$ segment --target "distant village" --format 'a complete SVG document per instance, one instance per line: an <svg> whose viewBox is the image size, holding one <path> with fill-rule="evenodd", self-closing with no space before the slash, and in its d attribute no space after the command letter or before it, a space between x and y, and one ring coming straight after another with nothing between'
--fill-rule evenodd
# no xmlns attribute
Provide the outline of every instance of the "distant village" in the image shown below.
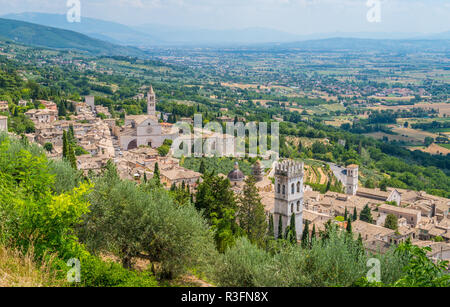
<svg viewBox="0 0 450 307"><path fill-rule="evenodd" d="M278 225L281 220L283 232L288 225L292 215L295 215L297 239L300 240L304 225L309 224L309 230L323 231L330 220L345 229L350 218L353 233L362 237L366 250L374 252L386 252L392 244L398 244L409 239L416 245L431 248L430 258L450 260L450 199L430 195L425 192L391 188L383 190L359 187L359 170L357 165L350 165L342 169L336 176L345 187L345 194L334 192L320 193L303 184L304 164L295 161L285 160L274 164L272 168L264 169L258 160L253 167L253 174L267 215L273 214L274 228L278 232ZM39 101L44 108L32 109L25 113L35 124L35 133L25 135L31 141L43 145L52 143L52 149L48 154L50 158L61 158L63 154L63 132L72 127L77 143L88 153L77 157L77 168L87 174L91 172L100 172L110 159L115 163L121 177L139 182L145 178L152 178L156 162L158 165L162 184L168 189L174 185L188 185L193 192L202 178L202 174L180 166L180 160L173 157L170 151L167 156L160 156L157 149L163 145L165 140L175 140L180 134L170 123L160 121L161 116L156 111L156 95L150 85L147 95L147 114L126 116L123 126L119 126L106 107L95 105L94 97L88 95L83 103L72 101L76 115L67 120L59 120L57 105L51 101ZM228 174L219 174L230 180L233 191L237 194L241 193L244 186L246 177L237 164ZM396 216L398 226L395 230L385 227L388 216ZM0 131L8 131L8 118L0 115ZM357 218L365 210L369 210L372 217L372 223ZM8 102L0 102L0 112L8 110ZM225 148L229 140L225 135L221 141L218 136L216 142L222 141ZM26 106L26 100L19 103ZM193 119L184 119L188 122Z"/></svg>

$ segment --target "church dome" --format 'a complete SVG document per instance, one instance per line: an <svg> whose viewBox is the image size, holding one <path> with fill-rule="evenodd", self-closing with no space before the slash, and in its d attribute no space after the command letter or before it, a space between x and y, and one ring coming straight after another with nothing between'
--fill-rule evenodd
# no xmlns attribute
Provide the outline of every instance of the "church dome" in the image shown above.
<svg viewBox="0 0 450 307"><path fill-rule="evenodd" d="M239 166L237 162L236 161L234 168L235 169L228 174L228 179L232 182L239 182L244 180L245 178L245 176L243 172L239 170Z"/></svg>

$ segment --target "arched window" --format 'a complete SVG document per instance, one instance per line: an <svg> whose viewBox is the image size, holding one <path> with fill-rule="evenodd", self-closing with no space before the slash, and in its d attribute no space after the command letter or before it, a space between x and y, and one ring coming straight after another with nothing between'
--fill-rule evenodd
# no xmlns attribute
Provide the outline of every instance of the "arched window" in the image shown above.
<svg viewBox="0 0 450 307"><path fill-rule="evenodd" d="M291 203L291 213L295 212L294 211L294 203Z"/></svg>
<svg viewBox="0 0 450 307"><path fill-rule="evenodd" d="M300 201L298 201L297 204L297 210L299 213L300 209Z"/></svg>
<svg viewBox="0 0 450 307"><path fill-rule="evenodd" d="M278 184L277 189L277 193L280 193L280 184Z"/></svg>
<svg viewBox="0 0 450 307"><path fill-rule="evenodd" d="M298 182L297 185L297 193L300 193L300 182Z"/></svg>
<svg viewBox="0 0 450 307"><path fill-rule="evenodd" d="M286 192L285 185L283 185L282 188L282 194L284 195Z"/></svg>
<svg viewBox="0 0 450 307"><path fill-rule="evenodd" d="M296 184L292 183L291 188L291 194L294 194L295 192L295 185Z"/></svg>

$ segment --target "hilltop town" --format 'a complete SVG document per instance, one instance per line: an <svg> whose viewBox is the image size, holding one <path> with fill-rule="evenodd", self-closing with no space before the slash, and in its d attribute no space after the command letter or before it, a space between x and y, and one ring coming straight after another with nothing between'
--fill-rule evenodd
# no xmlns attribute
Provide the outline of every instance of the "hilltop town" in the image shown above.
<svg viewBox="0 0 450 307"><path fill-rule="evenodd" d="M304 226L309 231L325 231L325 225L331 221L344 229L351 223L353 232L361 237L367 250L374 253L388 251L392 244L397 245L408 240L421 247L427 246L433 250L428 255L434 259L450 259L450 199L431 195L425 192L396 188L368 188L360 186L358 166L354 164L334 169L335 175L344 187L344 193L328 191L324 194L314 190L304 182L304 164L290 160L273 164L274 168L264 169L258 159L252 168L252 175L256 180L256 186L263 203L267 217L272 216L274 223L274 229L281 229L284 233L292 215L295 215L297 240L301 242ZM83 102L68 101L73 104L74 115L69 120L59 117L57 105L51 101L38 101L42 108L28 110L25 114L35 125L35 132L26 135L30 142L36 142L48 149L48 156L53 159L61 159L63 155L63 132L72 129L77 143L84 152L77 157L77 168L87 174L101 172L109 161L114 161L121 178L138 182L153 178L156 163L158 166L162 183L167 189L175 187L188 186L191 191L195 191L202 178L203 174L180 166L180 159L174 158L171 150L165 155L161 155L158 150L168 139L170 144L180 135L178 129L171 124L160 120L163 116L156 110L157 98L151 85L146 96L148 114L125 116L124 125L118 127L116 119L112 118L107 108L95 104L94 97L88 95ZM228 178L235 195L242 193L246 177L236 161L235 167L227 174L219 174L224 178ZM214 141L226 147L230 140L229 135L218 135L213 133ZM0 130L7 130L7 117L0 117ZM395 216L395 227L386 223L388 216ZM182 121L192 124L194 120L187 118ZM166 119L171 114L164 114ZM279 235L275 230L275 237Z"/></svg>

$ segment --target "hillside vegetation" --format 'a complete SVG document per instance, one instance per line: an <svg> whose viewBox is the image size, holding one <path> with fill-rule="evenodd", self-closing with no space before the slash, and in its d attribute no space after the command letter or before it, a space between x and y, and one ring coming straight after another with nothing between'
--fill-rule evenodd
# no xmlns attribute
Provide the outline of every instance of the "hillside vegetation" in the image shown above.
<svg viewBox="0 0 450 307"><path fill-rule="evenodd" d="M140 56L144 56L143 52L136 48L126 47L116 45L96 39L87 36L76 32L49 27L26 22L19 21L0 18L0 37L6 39L19 43L39 47L43 47L55 49L76 50L98 55L117 55Z"/></svg>

